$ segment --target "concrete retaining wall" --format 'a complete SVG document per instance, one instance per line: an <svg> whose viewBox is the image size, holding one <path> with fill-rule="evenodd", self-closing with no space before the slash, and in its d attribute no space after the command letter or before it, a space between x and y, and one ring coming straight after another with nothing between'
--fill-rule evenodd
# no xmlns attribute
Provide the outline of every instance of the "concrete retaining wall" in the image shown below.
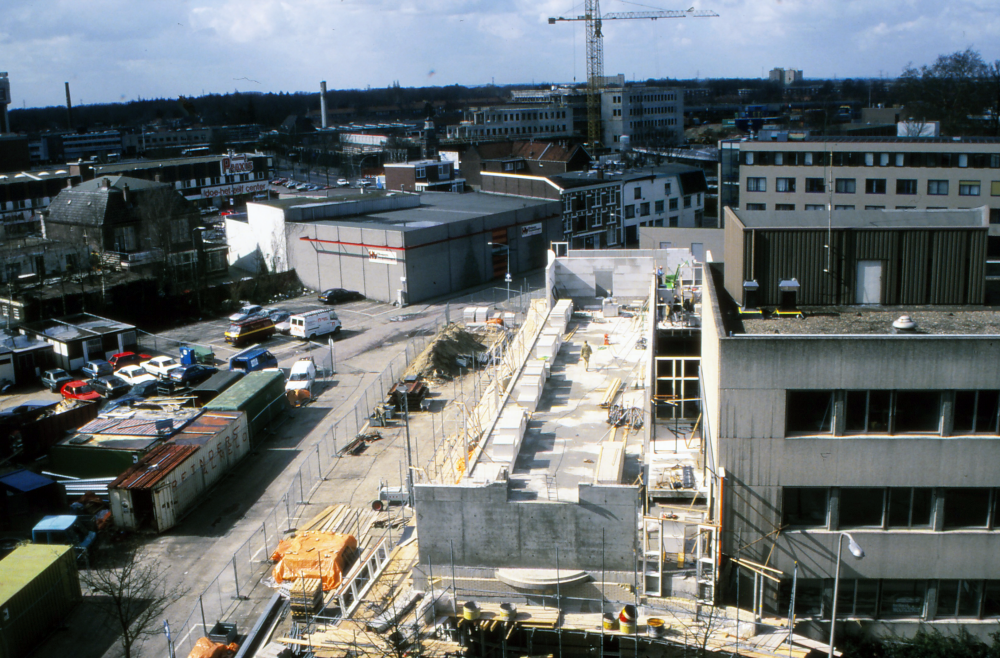
<svg viewBox="0 0 1000 658"><path fill-rule="evenodd" d="M603 549L605 567L610 570L631 570L634 566L633 548L636 544L639 488L630 486L605 486L579 485L579 503L534 502L528 503L512 503L507 500L507 481L478 486L415 485L416 514L421 564L449 565L454 551L454 564L490 567L556 568L556 547L559 551L559 568L601 570Z"/></svg>

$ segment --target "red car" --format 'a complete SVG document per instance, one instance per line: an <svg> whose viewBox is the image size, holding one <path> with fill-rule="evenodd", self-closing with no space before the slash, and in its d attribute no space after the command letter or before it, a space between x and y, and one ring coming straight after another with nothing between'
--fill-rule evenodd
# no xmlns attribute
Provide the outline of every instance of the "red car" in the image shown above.
<svg viewBox="0 0 1000 658"><path fill-rule="evenodd" d="M61 390L62 395L65 399L88 400L97 400L101 398L100 394L85 381L75 380L64 384Z"/></svg>
<svg viewBox="0 0 1000 658"><path fill-rule="evenodd" d="M112 366L115 371L127 365L138 365L142 362L151 359L150 355L142 354L137 354L133 352L121 352L113 355L108 361Z"/></svg>

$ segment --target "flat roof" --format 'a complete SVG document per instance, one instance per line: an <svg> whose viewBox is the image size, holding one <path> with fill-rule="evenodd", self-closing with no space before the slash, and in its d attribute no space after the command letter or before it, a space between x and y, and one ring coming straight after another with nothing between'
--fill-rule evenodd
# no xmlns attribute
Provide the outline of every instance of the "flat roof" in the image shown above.
<svg viewBox="0 0 1000 658"><path fill-rule="evenodd" d="M559 204L559 201L481 193L423 192L420 197L421 205L417 207L386 211L339 218L321 219L304 223L334 226L348 226L369 225L404 231L414 230L453 223L546 204Z"/></svg>
<svg viewBox="0 0 1000 658"><path fill-rule="evenodd" d="M751 146L764 145L771 147L799 143L866 143L870 144L887 143L910 143L917 144L921 143L936 144L950 143L967 144L1000 144L1000 137L981 137L977 136L963 137L956 137L864 136L808 136L782 142L761 140L734 140Z"/></svg>
<svg viewBox="0 0 1000 658"><path fill-rule="evenodd" d="M97 175L160 167L215 162L219 161L227 155L199 155L197 156L151 160L131 160L105 165L94 165L94 170ZM262 153L238 153L237 156L245 155L249 157L267 157ZM160 133L146 133L152 136Z"/></svg>
<svg viewBox="0 0 1000 658"><path fill-rule="evenodd" d="M805 318L742 318L744 334L774 335L828 335L847 334L870 335L893 335L892 323L905 313L916 323L916 335L1000 335L1000 309L977 307L891 307L842 306L838 307L802 307Z"/></svg>
<svg viewBox="0 0 1000 658"><path fill-rule="evenodd" d="M89 338L111 333L134 330L134 326L109 319L84 313L62 318L57 318L22 324L23 329L63 342L84 338Z"/></svg>
<svg viewBox="0 0 1000 658"><path fill-rule="evenodd" d="M808 229L845 228L865 229L950 228L989 228L989 223L981 208L974 209L922 210L835 210L830 213L825 210L791 211L755 210L731 210L745 227L755 229L782 229L799 228Z"/></svg>
<svg viewBox="0 0 1000 658"><path fill-rule="evenodd" d="M307 195L291 196L274 199L248 202L248 205L253 204L279 208L285 210L298 207L320 206L345 202L362 200L368 195L384 196L389 192L385 190L366 190L364 195L354 194L340 194L329 196L318 195L314 196Z"/></svg>
<svg viewBox="0 0 1000 658"><path fill-rule="evenodd" d="M673 176L691 172L698 172L702 170L693 166L678 164L668 164L650 168L636 169L619 172L604 171L604 178L600 179L596 171L573 171L547 177L562 188L571 188L602 184L610 182L618 182L622 183L658 177Z"/></svg>

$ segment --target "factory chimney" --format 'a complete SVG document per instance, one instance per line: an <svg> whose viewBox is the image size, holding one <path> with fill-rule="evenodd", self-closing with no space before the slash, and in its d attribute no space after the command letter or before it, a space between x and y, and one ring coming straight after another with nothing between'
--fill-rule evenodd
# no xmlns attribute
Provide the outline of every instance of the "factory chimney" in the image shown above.
<svg viewBox="0 0 1000 658"><path fill-rule="evenodd" d="M320 99L321 107L321 125L324 130L328 127L326 96L327 89L326 86L326 81L321 81L321 95Z"/></svg>
<svg viewBox="0 0 1000 658"><path fill-rule="evenodd" d="M72 116L72 107L71 100L69 83L65 82L66 101L67 113L67 117L68 129L73 130L74 128Z"/></svg>
<svg viewBox="0 0 1000 658"><path fill-rule="evenodd" d="M11 133L7 106L11 103L10 86L7 72L0 72L0 133Z"/></svg>

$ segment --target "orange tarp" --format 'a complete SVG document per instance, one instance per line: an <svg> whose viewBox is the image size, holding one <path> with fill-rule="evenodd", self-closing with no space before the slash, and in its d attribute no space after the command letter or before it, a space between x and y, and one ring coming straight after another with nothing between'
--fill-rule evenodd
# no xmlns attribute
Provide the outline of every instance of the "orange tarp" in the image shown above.
<svg viewBox="0 0 1000 658"><path fill-rule="evenodd" d="M235 643L227 645L213 642L208 637L201 637L196 643L194 647L187 658L232 658L239 650L239 645Z"/></svg>
<svg viewBox="0 0 1000 658"><path fill-rule="evenodd" d="M354 536L315 531L305 531L295 536L281 541L270 559L276 563L273 572L275 582L293 581L299 578L318 578L322 580L324 591L331 591L339 586L348 557L357 549L357 541Z"/></svg>

